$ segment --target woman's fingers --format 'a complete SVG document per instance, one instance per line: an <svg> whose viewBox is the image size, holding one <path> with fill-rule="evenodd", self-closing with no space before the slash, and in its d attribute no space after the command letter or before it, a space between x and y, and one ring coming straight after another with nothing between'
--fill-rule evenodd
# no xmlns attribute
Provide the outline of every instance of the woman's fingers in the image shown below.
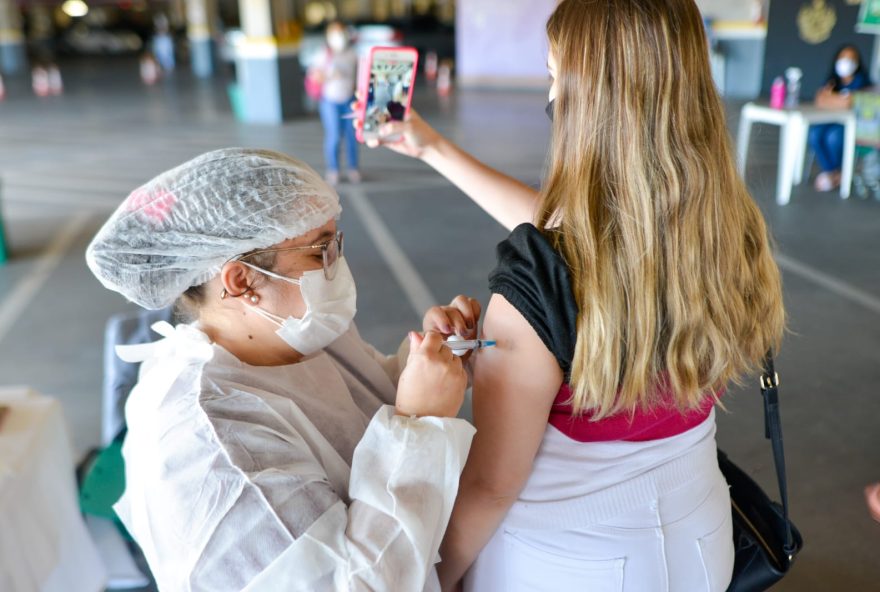
<svg viewBox="0 0 880 592"><path fill-rule="evenodd" d="M478 300L462 295L457 295L449 305L460 311L465 321L467 330L471 330L475 329L479 321L481 312L481 306Z"/></svg>
<svg viewBox="0 0 880 592"><path fill-rule="evenodd" d="M392 121L382 125L379 131L380 133L380 138L396 137L399 142L399 137L408 131L409 127L408 122Z"/></svg>
<svg viewBox="0 0 880 592"><path fill-rule="evenodd" d="M459 295L450 303L449 307L457 312L461 317L463 325L455 325L460 330L456 332L463 337L471 337L475 336L481 313L481 306L477 300L463 295Z"/></svg>
<svg viewBox="0 0 880 592"><path fill-rule="evenodd" d="M444 310L454 330L453 332L460 337L468 337L472 330L472 325L470 326L464 315L461 311L453 307L446 307Z"/></svg>
<svg viewBox="0 0 880 592"><path fill-rule="evenodd" d="M433 307L427 311L423 320L423 331L436 331L445 335L456 334L464 338L472 336L476 327L476 321L480 316L474 317L473 310L470 303L462 301L459 306L441 306Z"/></svg>
<svg viewBox="0 0 880 592"><path fill-rule="evenodd" d="M444 338L440 333L432 331L427 331L423 339L419 348L420 352L429 356L437 358L441 361L447 363L455 360L450 348L443 346Z"/></svg>
<svg viewBox="0 0 880 592"><path fill-rule="evenodd" d="M410 342L410 353L414 352L420 349L424 339L424 337L417 332L411 330L408 335Z"/></svg>
<svg viewBox="0 0 880 592"><path fill-rule="evenodd" d="M451 334L453 330L452 324L443 307L433 307L427 311L423 319L423 331L434 331L446 334Z"/></svg>
<svg viewBox="0 0 880 592"><path fill-rule="evenodd" d="M442 335L435 331L426 331L423 336L415 332L410 332L410 355L418 355L425 356L430 359L439 359L442 361L448 361L452 356L451 350L443 345L444 340Z"/></svg>
<svg viewBox="0 0 880 592"><path fill-rule="evenodd" d="M467 382L467 377L461 363L443 343L443 337L438 333L429 331L423 337L416 334L410 334L411 347L409 358L398 382L397 395L395 402L396 411L399 415L410 416L423 416L454 417L461 407Z"/></svg>

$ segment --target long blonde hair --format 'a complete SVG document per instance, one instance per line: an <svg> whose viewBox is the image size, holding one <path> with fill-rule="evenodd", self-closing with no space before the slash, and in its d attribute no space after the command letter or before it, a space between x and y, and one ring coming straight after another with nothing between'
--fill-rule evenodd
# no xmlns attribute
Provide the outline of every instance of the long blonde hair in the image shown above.
<svg viewBox="0 0 880 592"><path fill-rule="evenodd" d="M778 346L785 324L779 271L772 258L770 241L763 217L737 173L728 136L722 103L712 80L702 19L693 0L562 0L547 24L550 48L557 62L557 91L549 168L535 223L552 239L567 261L580 314L570 381L575 412L592 411L594 418L659 405L661 393L672 391L677 408L692 409L730 382L755 369L767 350Z"/></svg>

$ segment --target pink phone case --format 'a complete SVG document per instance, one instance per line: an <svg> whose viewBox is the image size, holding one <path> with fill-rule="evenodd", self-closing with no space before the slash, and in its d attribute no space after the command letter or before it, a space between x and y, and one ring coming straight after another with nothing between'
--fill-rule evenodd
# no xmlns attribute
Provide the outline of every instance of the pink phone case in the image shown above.
<svg viewBox="0 0 880 592"><path fill-rule="evenodd" d="M413 58L413 77L407 94L404 115L404 120L409 114L418 66L418 51L412 47L373 47L370 51L368 59L363 63L363 67L359 71L359 77L358 84L359 96L363 98L359 106L359 111L356 115L361 124L357 127L357 138L359 142L364 143L363 126L366 117L367 101L374 57L377 52L388 51L402 52L411 54Z"/></svg>

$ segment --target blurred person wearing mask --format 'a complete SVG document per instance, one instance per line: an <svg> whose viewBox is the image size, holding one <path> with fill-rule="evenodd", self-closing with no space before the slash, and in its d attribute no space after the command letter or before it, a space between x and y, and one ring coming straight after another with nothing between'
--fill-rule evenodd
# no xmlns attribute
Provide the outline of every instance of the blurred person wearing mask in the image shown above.
<svg viewBox="0 0 880 592"><path fill-rule="evenodd" d="M383 356L361 339L354 324L356 291L335 222L341 211L337 194L306 164L277 152L233 148L207 153L162 174L132 193L104 225L87 249L87 264L104 286L151 310L174 304L194 320L189 324L156 323L153 328L165 338L152 344L119 347L119 356L144 365L126 406L128 432L123 446L127 487L114 509L139 544L161 589L216 592L244 590L438 590L435 562L474 430L465 420L456 419L467 380L462 364L442 343L441 332L472 336L480 313L477 302L460 296L451 306L431 308L424 320L425 337L412 332L396 356Z"/></svg>
<svg viewBox="0 0 880 592"><path fill-rule="evenodd" d="M846 45L836 53L827 82L817 93L815 102L818 107L828 109L851 109L853 105L852 93L870 86L870 82L864 67L859 49L852 45ZM832 191L840 186L844 146L844 126L839 124L822 124L810 126L808 140L821 169L815 180L815 190L822 192Z"/></svg>
<svg viewBox="0 0 880 592"><path fill-rule="evenodd" d="M438 570L443 589L488 592L584 590L709 592L728 588L734 566L731 502L717 459L715 405L729 383L759 370L764 354L780 342L785 321L780 278L765 221L736 170L721 99L712 81L703 21L694 0L562 0L548 21L549 116L553 125L546 177L539 192L485 165L438 134L414 113L408 121L387 124L380 131L401 137L386 141L389 148L422 159L446 176L512 232L497 248L498 265L489 275L490 300L482 327L499 345L480 354L473 366L473 418L477 429L443 545Z"/></svg>
<svg viewBox="0 0 880 592"><path fill-rule="evenodd" d="M332 22L327 25L325 33L327 45L326 49L309 69L308 76L321 84L321 97L319 103L319 111L325 134L324 143L324 152L326 169L325 178L330 185L337 185L340 177L339 154L341 141L344 136L348 169L347 176L351 183L359 183L361 179L358 162L358 144L354 130L345 116L351 114L350 106L355 93L358 60L357 53L352 46L348 30L341 22Z"/></svg>

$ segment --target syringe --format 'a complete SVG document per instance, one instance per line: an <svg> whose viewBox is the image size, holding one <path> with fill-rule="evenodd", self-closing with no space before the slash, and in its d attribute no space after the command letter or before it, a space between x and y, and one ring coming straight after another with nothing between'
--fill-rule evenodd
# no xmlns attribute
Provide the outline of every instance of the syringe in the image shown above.
<svg viewBox="0 0 880 592"><path fill-rule="evenodd" d="M496 340L483 340L479 339L471 340L462 340L454 336L443 342L443 345L453 350L453 354L458 355L464 355L467 351L480 349L488 347L492 347L496 345Z"/></svg>

